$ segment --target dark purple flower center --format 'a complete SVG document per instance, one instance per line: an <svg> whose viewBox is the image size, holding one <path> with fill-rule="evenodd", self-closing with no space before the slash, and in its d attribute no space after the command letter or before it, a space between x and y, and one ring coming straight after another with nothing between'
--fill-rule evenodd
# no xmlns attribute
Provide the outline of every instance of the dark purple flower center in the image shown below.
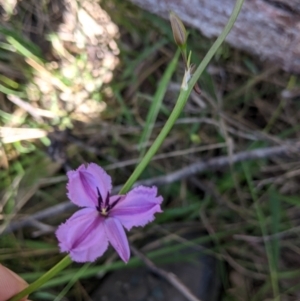
<svg viewBox="0 0 300 301"><path fill-rule="evenodd" d="M102 215L106 217L111 209L118 203L121 198L122 197L117 198L113 203L109 204L110 195L108 191L105 201L103 199L101 195L98 187L97 186L97 191L98 199L97 197L98 203L98 204L96 207L97 211Z"/></svg>

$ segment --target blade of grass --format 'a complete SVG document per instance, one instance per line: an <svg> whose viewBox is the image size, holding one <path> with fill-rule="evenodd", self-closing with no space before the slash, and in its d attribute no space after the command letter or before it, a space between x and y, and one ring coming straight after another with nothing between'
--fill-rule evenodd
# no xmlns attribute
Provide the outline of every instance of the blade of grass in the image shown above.
<svg viewBox="0 0 300 301"><path fill-rule="evenodd" d="M6 38L9 43L17 50L19 50L21 54L23 49L26 53L29 53L34 56L37 57L42 58L42 53L40 48L35 44L29 40L25 38L19 33L17 31L8 29L2 26L0 26L0 34L3 34ZM11 51L12 49L7 46L9 48L5 48ZM0 45L2 46L6 45L4 43Z"/></svg>
<svg viewBox="0 0 300 301"><path fill-rule="evenodd" d="M273 253L272 260L273 258L273 264L276 270L277 272L278 270L278 266L280 251L280 247L279 240L278 236L277 236L273 234L277 234L280 230L280 223L281 215L279 193L275 191L276 190L272 187L271 186L270 193L270 200L271 220L271 230L273 235L273 239L270 241L272 253Z"/></svg>
<svg viewBox="0 0 300 301"><path fill-rule="evenodd" d="M271 284L270 281L266 281L260 288L256 293L251 299L251 301L259 301L264 300L264 296L266 296L271 288Z"/></svg>
<svg viewBox="0 0 300 301"><path fill-rule="evenodd" d="M180 50L178 49L175 55L165 71L159 83L155 94L149 111L147 115L146 122L139 143L140 156L142 157L145 153L145 146L149 140L150 135L151 135L154 124L158 114L169 83L172 76L176 68L178 60L180 54Z"/></svg>
<svg viewBox="0 0 300 301"><path fill-rule="evenodd" d="M207 195L206 195L204 199L201 203L201 207L198 214L200 217L201 221L204 225L208 231L209 235L212 239L212 241L216 247L217 253L222 254L224 249L224 247L220 241L219 234L221 232L209 231L212 230L212 229L209 224L207 217L203 213L207 211L207 207L209 207L212 201L212 200L211 196ZM225 263L226 262L220 261L217 266L218 270L218 274L219 274L222 281L224 287L228 287L228 274L226 270Z"/></svg>
<svg viewBox="0 0 300 301"><path fill-rule="evenodd" d="M162 39L156 43L151 47L145 49L144 51L140 52L138 56L137 55L133 61L132 59L129 65L128 63L128 67L122 74L122 79L126 79L126 78L130 77L135 74L134 69L143 61L147 58L153 53L155 52L167 43L167 41L166 39Z"/></svg>
<svg viewBox="0 0 300 301"><path fill-rule="evenodd" d="M20 42L13 37L12 36L8 36L7 39L8 42L20 53L25 57L33 59L37 62L42 63L41 59L38 57L26 47Z"/></svg>
<svg viewBox="0 0 300 301"><path fill-rule="evenodd" d="M199 203L201 202L196 202L198 203L193 203L186 206L182 207L173 208L165 209L163 213L159 215L156 219L156 223L164 223L169 221L173 221L179 218L182 219L192 213L198 212L201 204Z"/></svg>
<svg viewBox="0 0 300 301"><path fill-rule="evenodd" d="M242 164L243 170L245 174L246 179L251 195L258 220L263 237L266 237L268 235L266 225L265 217L260 206L258 202L258 198L253 183L250 169L247 163L243 162ZM279 300L280 294L279 296L278 274L277 265L274 264L275 260L274 259L274 255L280 252L277 250L272 250L272 245L269 240L264 240L265 247L268 260L269 269L274 298L274 301Z"/></svg>
<svg viewBox="0 0 300 301"><path fill-rule="evenodd" d="M120 92L120 90L115 89L114 91L114 95L117 101L121 107L122 108L122 112L127 121L126 121L128 125L134 125L134 119L132 115L132 113L129 107L126 105L124 100Z"/></svg>
<svg viewBox="0 0 300 301"><path fill-rule="evenodd" d="M64 288L56 297L54 300L54 301L58 301L62 300L67 293L80 277L84 274L86 270L90 267L91 263L88 263L83 266L83 267L79 269L77 273L75 273L71 280L68 283Z"/></svg>
<svg viewBox="0 0 300 301"><path fill-rule="evenodd" d="M20 85L15 81L11 79L4 75L1 75L0 73L0 81L1 81L9 87L14 89L18 89Z"/></svg>
<svg viewBox="0 0 300 301"><path fill-rule="evenodd" d="M21 97L24 97L26 94L23 92L16 91L6 87L4 85L0 84L0 92L1 92L8 95L13 95Z"/></svg>

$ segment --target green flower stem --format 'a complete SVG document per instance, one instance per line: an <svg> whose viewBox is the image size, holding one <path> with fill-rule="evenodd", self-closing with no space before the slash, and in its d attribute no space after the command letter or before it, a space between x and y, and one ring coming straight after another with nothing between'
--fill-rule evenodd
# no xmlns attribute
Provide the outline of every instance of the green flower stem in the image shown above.
<svg viewBox="0 0 300 301"><path fill-rule="evenodd" d="M63 258L63 259L47 272L37 280L29 285L29 286L8 300L9 301L16 301L20 300L31 293L35 291L45 283L52 278L62 270L72 263L72 261L68 254L67 256Z"/></svg>
<svg viewBox="0 0 300 301"><path fill-rule="evenodd" d="M128 192L144 170L149 163L152 158L156 153L170 131L182 111L193 88L195 84L213 57L218 49L224 41L234 24L242 7L244 0L237 0L236 4L229 20L222 32L210 49L196 70L194 74L189 81L188 85L186 90L181 89L178 99L174 108L169 118L161 131L141 161L120 191L119 194L124 194Z"/></svg>
<svg viewBox="0 0 300 301"><path fill-rule="evenodd" d="M224 41L232 28L239 14L244 2L244 0L237 0L235 6L229 19L221 34L220 35L214 43L194 73L192 77L189 82L188 93L190 94L191 91L199 78L215 54L218 49Z"/></svg>
<svg viewBox="0 0 300 301"><path fill-rule="evenodd" d="M189 82L186 90L181 89L177 102L170 116L162 130L146 154L122 188L119 193L122 194L128 192L144 170L163 142L170 131L182 111L191 92L195 84L210 61L229 33L235 22L243 4L244 0L237 0L235 7L227 24L222 32L204 58L196 70ZM50 270L37 280L31 284L25 289L7 301L17 301L28 295L36 290L62 270L72 262L69 256L67 255Z"/></svg>

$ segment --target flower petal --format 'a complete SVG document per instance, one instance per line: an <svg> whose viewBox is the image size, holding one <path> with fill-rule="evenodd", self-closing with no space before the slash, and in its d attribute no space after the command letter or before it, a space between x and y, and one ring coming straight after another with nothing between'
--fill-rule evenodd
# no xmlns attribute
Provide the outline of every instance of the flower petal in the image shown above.
<svg viewBox="0 0 300 301"><path fill-rule="evenodd" d="M127 238L125 232L125 231L121 224L117 219L108 217L110 218L105 218L105 230L109 241L124 262L127 263L130 257L130 251Z"/></svg>
<svg viewBox="0 0 300 301"><path fill-rule="evenodd" d="M112 208L109 215L118 219L125 228L129 230L134 226L143 226L150 222L154 220L154 214L158 212L162 212L160 205L164 199L160 196L157 196L157 187L151 187L139 186L133 189Z"/></svg>
<svg viewBox="0 0 300 301"><path fill-rule="evenodd" d="M94 261L104 253L108 246L108 240L105 232L104 223L104 218L94 209L90 208L86 208L78 211L71 216L65 223L60 225L56 231L56 235L58 239L61 252L69 252L72 259L77 262L90 262Z"/></svg>
<svg viewBox="0 0 300 301"><path fill-rule="evenodd" d="M67 185L68 192L68 196L73 203L81 207L94 207L98 205L98 199L97 188L98 188L103 200L105 200L112 187L111 178L101 167L94 163L92 163L86 166L82 164L78 169L73 171L69 171L67 174L69 181Z"/></svg>

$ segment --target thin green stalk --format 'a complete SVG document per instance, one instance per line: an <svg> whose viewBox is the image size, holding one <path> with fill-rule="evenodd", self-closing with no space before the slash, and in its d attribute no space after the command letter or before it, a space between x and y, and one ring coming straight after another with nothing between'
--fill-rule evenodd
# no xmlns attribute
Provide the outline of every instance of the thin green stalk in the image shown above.
<svg viewBox="0 0 300 301"><path fill-rule="evenodd" d="M172 128L179 115L183 109L190 94L194 86L201 75L215 54L218 49L224 41L234 24L242 7L244 0L237 0L236 4L229 20L227 24L222 32L210 49L196 70L189 82L186 90L181 89L178 99L174 108L170 116L165 125L156 139L143 158L132 174L122 188L119 193L123 194L129 191L133 185L137 180L159 148Z"/></svg>
<svg viewBox="0 0 300 301"><path fill-rule="evenodd" d="M53 277L62 270L72 263L72 261L68 254L63 259L47 272L37 280L29 285L29 286L8 300L9 301L17 301L23 298L36 290Z"/></svg>
<svg viewBox="0 0 300 301"><path fill-rule="evenodd" d="M58 301L62 300L67 293L81 276L86 272L91 265L92 263L90 262L85 264L75 273L74 274L72 278L64 288L56 297L54 300L54 301Z"/></svg>
<svg viewBox="0 0 300 301"><path fill-rule="evenodd" d="M180 52L178 49L172 60L165 71L158 85L155 95L154 95L150 109L146 119L146 121L143 132L142 132L139 144L139 148L141 152L139 157L144 157L145 149L143 145L147 143L152 132L153 127L158 114L169 83L174 72L176 68Z"/></svg>

